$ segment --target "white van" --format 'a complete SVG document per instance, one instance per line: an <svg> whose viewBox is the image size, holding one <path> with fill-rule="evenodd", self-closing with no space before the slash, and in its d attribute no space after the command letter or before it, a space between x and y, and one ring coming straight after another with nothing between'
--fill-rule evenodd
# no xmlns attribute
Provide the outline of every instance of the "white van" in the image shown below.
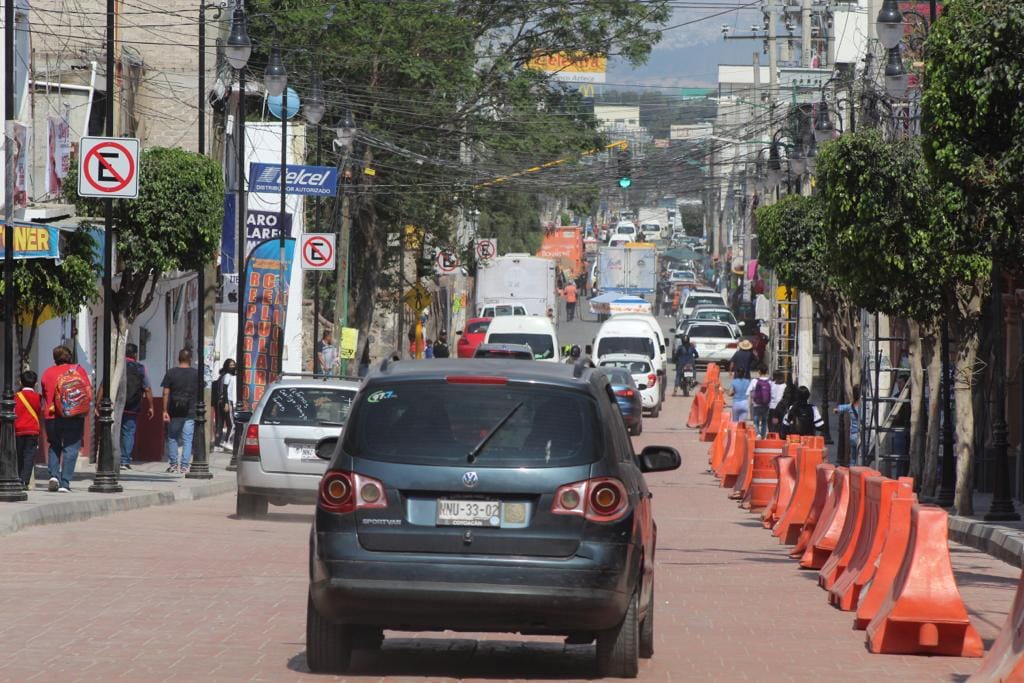
<svg viewBox="0 0 1024 683"><path fill-rule="evenodd" d="M484 343L527 344L532 350L536 361L557 362L561 361L556 332L553 323L545 316L526 315L526 316L499 316L492 320L487 331Z"/></svg>
<svg viewBox="0 0 1024 683"><path fill-rule="evenodd" d="M619 314L607 319L599 329L592 345L587 351L599 366L603 357L618 354L639 354L649 358L661 385L659 392L660 398L664 399L666 388L666 352L664 344L664 335L656 321L648 316L633 314ZM656 415L660 410L660 403L651 415Z"/></svg>
<svg viewBox="0 0 1024 683"><path fill-rule="evenodd" d="M668 367L670 347L666 333L656 318L650 314L634 313L621 313L612 316L608 321L632 322L640 322L646 324L655 335L657 342L656 349L660 357L660 365L659 378L664 380L664 369ZM667 386L663 381L660 390L663 399Z"/></svg>
<svg viewBox="0 0 1024 683"><path fill-rule="evenodd" d="M663 238L662 227L658 221L650 221L648 222L643 222L640 227L640 231L644 236L646 241L659 241Z"/></svg>
<svg viewBox="0 0 1024 683"><path fill-rule="evenodd" d="M483 304L478 307L477 317L484 317L493 318L503 316L524 316L529 315L524 305L508 302L510 303Z"/></svg>

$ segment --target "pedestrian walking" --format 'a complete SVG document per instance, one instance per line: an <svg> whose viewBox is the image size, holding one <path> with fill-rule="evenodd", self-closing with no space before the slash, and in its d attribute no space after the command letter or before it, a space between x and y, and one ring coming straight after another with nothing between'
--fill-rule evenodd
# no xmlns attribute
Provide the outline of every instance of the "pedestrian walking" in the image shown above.
<svg viewBox="0 0 1024 683"><path fill-rule="evenodd" d="M445 330L442 330L439 334L438 339L434 342L433 349L433 357L436 359L446 359L450 357L450 350L447 343L447 334Z"/></svg>
<svg viewBox="0 0 1024 683"><path fill-rule="evenodd" d="M151 386L144 365L137 361L138 347L133 343L126 343L125 350L126 396L121 418L120 440L121 456L121 467L125 469L131 469L131 461L137 433L137 419L144 398L147 402L147 415L150 420L154 415L154 406Z"/></svg>
<svg viewBox="0 0 1024 683"><path fill-rule="evenodd" d="M832 410L836 414L849 414L849 442L850 464L855 464L859 462L860 430L860 387L853 387L853 397L851 403L841 404Z"/></svg>
<svg viewBox="0 0 1024 683"><path fill-rule="evenodd" d="M433 341L427 337L424 349L424 358L429 359L433 359L434 357Z"/></svg>
<svg viewBox="0 0 1024 683"><path fill-rule="evenodd" d="M226 359L218 373L218 377L213 381L211 389L211 401L214 411L214 427L213 448L219 448L231 443L231 434L233 426L232 411L236 388L236 364L234 359Z"/></svg>
<svg viewBox="0 0 1024 683"><path fill-rule="evenodd" d="M332 335L330 331L323 331L321 342L318 342L316 352L319 364L319 374L326 375L330 375L335 373L335 369L338 363L339 355L338 348L334 345Z"/></svg>
<svg viewBox="0 0 1024 683"><path fill-rule="evenodd" d="M749 340L744 339L739 342L737 351L735 352L730 361L730 371L735 377L750 379L750 370L754 360L753 345Z"/></svg>
<svg viewBox="0 0 1024 683"><path fill-rule="evenodd" d="M575 317L575 312L578 295L577 288L574 282L570 280L565 287L563 291L563 295L566 303L566 315L567 321L572 321Z"/></svg>
<svg viewBox="0 0 1024 683"><path fill-rule="evenodd" d="M23 489L28 490L36 459L41 428L40 415L42 411L40 395L36 393L35 386L38 379L37 373L31 370L24 370L20 376L21 389L15 394L15 424L16 448L18 455L18 473Z"/></svg>
<svg viewBox="0 0 1024 683"><path fill-rule="evenodd" d="M773 378L771 389L771 402L769 405L769 432L779 434L783 439L785 435L785 430L782 422L786 412L791 402L791 393L787 397L787 392L790 388L785 375L782 371L777 371Z"/></svg>
<svg viewBox="0 0 1024 683"><path fill-rule="evenodd" d="M69 493L84 433L85 418L90 412L93 395L92 387L88 375L81 366L73 362L73 355L68 347L61 345L53 349L54 365L44 372L41 380L44 422L48 445L49 492Z"/></svg>
<svg viewBox="0 0 1024 683"><path fill-rule="evenodd" d="M732 421L737 423L745 421L749 413L749 399L748 394L751 384L751 380L747 377L743 377L734 375L731 381L730 393L733 398L732 405Z"/></svg>
<svg viewBox="0 0 1024 683"><path fill-rule="evenodd" d="M772 396L772 383L768 377L768 371L766 366L760 365L757 371L757 378L750 383L749 390L749 408L758 438L765 439L768 432L769 414Z"/></svg>
<svg viewBox="0 0 1024 683"><path fill-rule="evenodd" d="M794 434L804 436L811 436L824 427L824 421L817 407L810 404L810 390L804 386L800 386L796 391L794 402L787 412L783 422L788 434Z"/></svg>
<svg viewBox="0 0 1024 683"><path fill-rule="evenodd" d="M191 462L195 420L195 411L198 394L203 384L196 368L191 367L192 353L188 348L178 351L178 366L168 370L161 383L164 409L163 415L166 431L166 451L168 462L166 472L188 474Z"/></svg>
<svg viewBox="0 0 1024 683"><path fill-rule="evenodd" d="M693 384L696 385L696 368L695 364L698 357L698 353L696 347L692 345L688 336L684 335L680 339L673 356L675 367L675 383L673 389L673 396L677 396L677 389L682 388L684 396L689 396L691 378L684 378L685 370L690 370Z"/></svg>

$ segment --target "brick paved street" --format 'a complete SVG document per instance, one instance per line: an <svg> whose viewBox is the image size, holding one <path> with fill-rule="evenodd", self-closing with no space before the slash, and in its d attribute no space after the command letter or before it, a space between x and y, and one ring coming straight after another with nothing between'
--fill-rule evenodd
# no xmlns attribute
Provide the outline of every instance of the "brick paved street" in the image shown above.
<svg viewBox="0 0 1024 683"><path fill-rule="evenodd" d="M309 508L274 508L266 521L233 520L234 497L224 495L199 501L128 512L77 523L31 528L0 539L0 606L2 610L0 680L23 681L288 681L312 678L304 664L304 626ZM659 531L657 582L657 641L655 659L641 663L641 680L720 681L957 681L977 668L979 660L870 655L865 649L863 632L851 630L852 616L829 607L813 573L800 572L777 543L704 475L707 447L681 425L688 400L672 399L660 419L647 421L639 445L660 442L678 445L686 461L681 471L652 477ZM409 679L565 679L586 677L592 649L582 646L563 647L557 639L536 640L503 635L475 637L447 634L391 634L382 653L356 655L352 680ZM956 546L953 553L959 583L977 628L989 645L1009 608L1019 571L976 551Z"/></svg>

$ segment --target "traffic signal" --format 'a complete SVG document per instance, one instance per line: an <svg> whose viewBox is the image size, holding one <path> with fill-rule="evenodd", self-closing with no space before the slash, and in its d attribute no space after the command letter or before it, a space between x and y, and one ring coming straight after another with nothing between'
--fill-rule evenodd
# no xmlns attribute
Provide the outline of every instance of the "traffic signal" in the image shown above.
<svg viewBox="0 0 1024 683"><path fill-rule="evenodd" d="M619 150L617 158L618 181L619 187L625 189L630 187L632 183L631 174L631 154L629 150Z"/></svg>

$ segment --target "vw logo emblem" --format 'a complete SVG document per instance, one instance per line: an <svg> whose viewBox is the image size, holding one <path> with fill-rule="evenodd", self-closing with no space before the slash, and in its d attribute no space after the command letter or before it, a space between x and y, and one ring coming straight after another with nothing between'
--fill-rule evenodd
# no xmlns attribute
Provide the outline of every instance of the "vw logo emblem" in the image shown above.
<svg viewBox="0 0 1024 683"><path fill-rule="evenodd" d="M479 478L477 472L473 471L470 471L463 474L462 479L464 486L468 488L473 488L477 486L479 482Z"/></svg>

